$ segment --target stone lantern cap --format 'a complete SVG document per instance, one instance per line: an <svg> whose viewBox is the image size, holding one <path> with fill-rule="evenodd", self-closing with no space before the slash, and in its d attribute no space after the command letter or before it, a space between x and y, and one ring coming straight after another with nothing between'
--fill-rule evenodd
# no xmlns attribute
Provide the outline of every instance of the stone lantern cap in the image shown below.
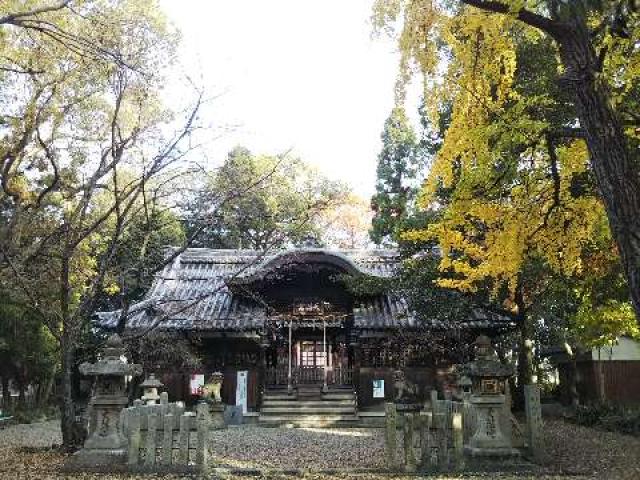
<svg viewBox="0 0 640 480"><path fill-rule="evenodd" d="M140 385L140 387L145 388L160 388L164 386L164 385L160 380L155 377L155 374L151 373Z"/></svg>
<svg viewBox="0 0 640 480"><path fill-rule="evenodd" d="M102 351L102 357L95 363L91 363L85 362L79 366L79 370L83 375L104 376L119 376L140 375L142 372L142 366L137 364L129 364L122 360L124 353L124 346L122 340L118 334L113 334L108 339L105 346Z"/></svg>
<svg viewBox="0 0 640 480"><path fill-rule="evenodd" d="M464 373L471 378L484 378L505 379L514 375L512 367L503 364L499 360L489 338L485 335L481 335L476 339L475 343L476 360L466 365Z"/></svg>
<svg viewBox="0 0 640 480"><path fill-rule="evenodd" d="M462 375L459 379L457 383L457 385L464 388L466 387L470 387L472 386L472 382L468 375Z"/></svg>

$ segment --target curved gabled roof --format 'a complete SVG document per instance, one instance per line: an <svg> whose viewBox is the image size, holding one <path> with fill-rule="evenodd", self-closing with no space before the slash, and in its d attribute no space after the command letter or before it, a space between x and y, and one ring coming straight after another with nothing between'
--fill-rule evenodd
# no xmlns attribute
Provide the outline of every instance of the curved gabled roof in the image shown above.
<svg viewBox="0 0 640 480"><path fill-rule="evenodd" d="M333 265L347 273L389 277L396 271L400 260L397 252L386 250L360 250L292 249L267 255L251 250L234 250L191 248L181 253L157 275L150 289L141 301L131 306L126 325L131 328L148 328L156 323L163 328L191 330L255 330L263 326L266 316L264 309L249 300L233 293L229 285L257 280L286 266L297 263L321 263ZM98 327L115 328L122 311L96 313ZM381 324L384 328L393 323L393 319L384 318ZM368 325L376 329L374 323L381 320L378 313ZM360 322L368 323L359 315Z"/></svg>
<svg viewBox="0 0 640 480"><path fill-rule="evenodd" d="M390 278L398 268L400 260L397 252L389 250L351 250L297 249L282 251L267 255L251 250L230 250L191 248L181 253L158 274L144 298L130 307L127 316L127 328L144 328L155 327L193 331L245 331L261 329L268 318L264 307L240 295L236 295L230 287L236 282L242 283L256 281L286 265L303 262L317 262L335 266L348 273ZM356 300L353 310L354 327L365 330L416 328L422 325L443 326L436 323L416 319L405 299L393 294L384 294ZM115 328L121 315L121 311L95 313L97 326L105 328ZM471 319L465 319L466 326L482 328L503 322L475 312Z"/></svg>

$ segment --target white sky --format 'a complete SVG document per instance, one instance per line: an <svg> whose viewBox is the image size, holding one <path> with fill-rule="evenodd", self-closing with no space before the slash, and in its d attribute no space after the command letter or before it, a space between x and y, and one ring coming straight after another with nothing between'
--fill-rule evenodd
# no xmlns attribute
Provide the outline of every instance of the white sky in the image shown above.
<svg viewBox="0 0 640 480"><path fill-rule="evenodd" d="M371 38L370 16L372 0L160 0L169 18L182 31L183 39L180 54L180 69L205 88L208 95L222 94L203 111L206 121L219 127L234 126L206 148L210 163L219 164L233 146L241 144L256 153L277 154L291 149L304 160L318 167L330 177L348 182L357 193L369 198L374 189L376 162L383 124L393 105L393 94L398 58L394 44L389 39ZM173 84L168 91L169 95L179 97L189 90Z"/></svg>

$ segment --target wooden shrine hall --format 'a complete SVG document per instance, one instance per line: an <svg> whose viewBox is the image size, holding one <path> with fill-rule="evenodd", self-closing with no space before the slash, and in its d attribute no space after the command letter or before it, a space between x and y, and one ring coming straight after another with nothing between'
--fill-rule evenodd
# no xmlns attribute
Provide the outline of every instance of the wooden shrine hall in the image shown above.
<svg viewBox="0 0 640 480"><path fill-rule="evenodd" d="M405 359L398 365L398 354L392 354L388 346L399 332L418 328L418 322L404 299L385 291L355 295L345 281L350 277L375 279L392 277L399 265L398 252L387 250L330 250L310 248L288 250L269 255L247 250L218 250L192 248L180 254L156 276L154 283L143 299L129 308L125 328L132 330L153 328L176 332L196 341L203 364L202 372L186 372L178 378L163 377L169 388L170 398L188 400L190 379L199 374L205 377L220 370L224 375L222 398L226 404L235 405L243 402L245 410L265 414L272 411L274 419L288 411L291 404L282 402L292 398L307 397L311 400L339 400L351 409L340 412L351 418L355 408L366 410L393 398L393 373L399 366L423 389L442 387L447 377L431 365ZM115 328L122 312L98 312L96 319L98 326L107 330ZM466 326L476 329L490 328L495 321L480 314L464 321ZM246 382L241 390L239 381Z"/></svg>

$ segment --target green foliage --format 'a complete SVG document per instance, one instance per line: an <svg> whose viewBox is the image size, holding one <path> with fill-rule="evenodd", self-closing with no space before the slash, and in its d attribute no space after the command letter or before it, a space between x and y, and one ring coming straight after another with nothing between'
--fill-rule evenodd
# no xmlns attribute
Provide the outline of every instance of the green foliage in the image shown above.
<svg viewBox="0 0 640 480"><path fill-rule="evenodd" d="M362 297L377 296L387 292L391 291L395 280L394 278L375 277L367 275L351 275L343 274L337 276L334 280L340 283L346 288L348 292L357 297Z"/></svg>
<svg viewBox="0 0 640 480"><path fill-rule="evenodd" d="M640 436L640 408L636 407L627 407L615 405L601 404L578 406L572 418L577 424L630 435Z"/></svg>
<svg viewBox="0 0 640 480"><path fill-rule="evenodd" d="M41 422L59 418L59 410L57 406L49 405L48 406L28 408L19 408L12 412L11 413L13 422L17 424L25 424Z"/></svg>
<svg viewBox="0 0 640 480"><path fill-rule="evenodd" d="M376 192L372 198L371 204L374 212L370 234L372 241L377 244L388 244L397 241L399 227L411 211L416 192L416 183L420 165L420 155L419 144L403 108L395 107L385 123L383 132L381 136L383 146L378 158Z"/></svg>
<svg viewBox="0 0 640 480"><path fill-rule="evenodd" d="M158 269L164 265L168 246L174 246L183 245L186 240L183 224L176 214L160 205L152 205L140 209L140 212L133 217L125 230L119 243L117 255L103 290L103 297L98 308L105 310L113 310L121 308L141 298L148 290Z"/></svg>
<svg viewBox="0 0 640 480"><path fill-rule="evenodd" d="M132 337L126 341L127 355L133 362L142 364L145 374L163 372L181 373L195 371L201 367L201 359L197 352L197 348L183 334L155 331L138 338Z"/></svg>
<svg viewBox="0 0 640 480"><path fill-rule="evenodd" d="M59 368L58 351L58 345L55 339L33 311L13 302L6 294L0 293L0 377L8 378L25 387L30 383L37 385L43 385L50 381Z"/></svg>
<svg viewBox="0 0 640 480"><path fill-rule="evenodd" d="M202 230L196 238L195 245L217 248L246 248L259 250L286 245L298 245L311 239L317 244L321 242L320 219L322 213L341 202L348 190L341 184L328 179L299 159L287 155L275 156L255 155L245 148L237 147L229 153L225 162L198 196L188 205L187 235L191 236L196 230ZM214 219L202 229L200 223L202 212L217 205Z"/></svg>

